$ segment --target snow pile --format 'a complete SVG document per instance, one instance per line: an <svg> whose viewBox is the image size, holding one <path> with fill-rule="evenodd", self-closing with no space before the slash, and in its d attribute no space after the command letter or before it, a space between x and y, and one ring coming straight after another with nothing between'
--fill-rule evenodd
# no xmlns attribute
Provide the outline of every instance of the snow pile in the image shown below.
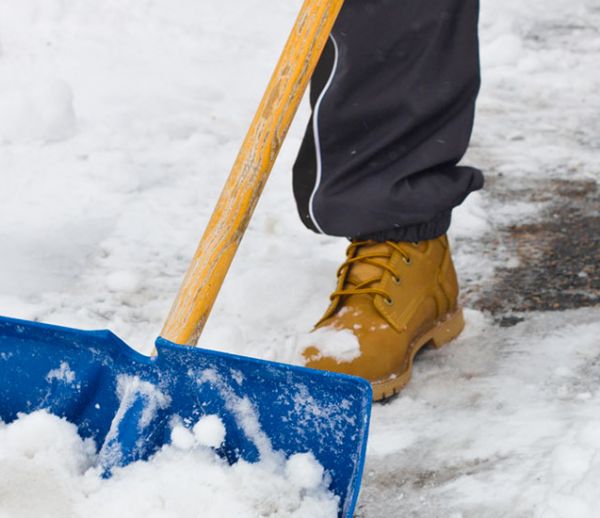
<svg viewBox="0 0 600 518"><path fill-rule="evenodd" d="M176 424L172 431L173 444L164 447L147 462L137 462L116 470L109 481L102 478L93 441L80 439L73 424L42 411L20 417L10 425L0 424L0 516L14 518L44 517L49 518L79 517L94 518L121 516L125 513L130 518L201 516L205 518L221 518L228 516L255 518L259 516L308 518L337 516L338 498L326 490L324 470L311 454L298 454L285 461L275 455L267 456L255 465L241 461L231 467L210 448L220 445L224 437L224 427L217 416L205 416L190 430Z"/></svg>

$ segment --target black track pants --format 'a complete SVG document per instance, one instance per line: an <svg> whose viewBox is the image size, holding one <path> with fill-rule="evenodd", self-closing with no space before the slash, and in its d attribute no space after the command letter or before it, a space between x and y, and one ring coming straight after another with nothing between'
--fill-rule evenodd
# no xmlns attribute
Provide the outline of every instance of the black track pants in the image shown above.
<svg viewBox="0 0 600 518"><path fill-rule="evenodd" d="M416 241L434 238L447 232L452 211L471 192L483 187L483 176L479 170L456 165L466 150L472 130L475 102L480 84L477 34L478 0L347 0L311 81L312 116L294 167L294 192L301 218L310 229L330 235L380 240Z"/></svg>

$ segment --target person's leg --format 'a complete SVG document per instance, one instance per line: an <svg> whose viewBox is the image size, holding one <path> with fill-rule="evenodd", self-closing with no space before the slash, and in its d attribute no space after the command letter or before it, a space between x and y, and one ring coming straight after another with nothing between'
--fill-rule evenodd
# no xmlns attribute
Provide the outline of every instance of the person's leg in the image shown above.
<svg viewBox="0 0 600 518"><path fill-rule="evenodd" d="M482 187L483 179L479 170L456 165L466 151L473 124L474 107L479 85L477 24L478 0L347 0L314 76L311 89L312 117L294 168L294 190L303 223L315 231L353 239L341 269L330 307L317 325L304 352L306 366L361 376L371 381L376 401L393 395L409 381L416 352L429 343L441 347L460 333L464 324L458 299L458 285L445 233L450 224L451 211L471 192ZM332 332L343 331L341 338L332 340Z"/></svg>
<svg viewBox="0 0 600 518"><path fill-rule="evenodd" d="M445 233L449 225L452 208L460 204L469 193L482 187L484 179L478 170L456 165L466 150L472 129L475 101L479 86L478 38L477 34L478 0L347 0L313 78L311 90L312 116L294 168L294 192L302 221L311 229L330 235L380 240L415 241L434 238Z"/></svg>

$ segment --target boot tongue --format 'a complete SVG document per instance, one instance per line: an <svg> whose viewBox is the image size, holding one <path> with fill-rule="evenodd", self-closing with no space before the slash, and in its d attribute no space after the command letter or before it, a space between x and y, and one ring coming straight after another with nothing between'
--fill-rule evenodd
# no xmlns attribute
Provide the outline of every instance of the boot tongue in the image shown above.
<svg viewBox="0 0 600 518"><path fill-rule="evenodd" d="M351 265L347 276L347 280L356 285L369 280L382 278L383 269L367 262L359 261ZM389 254L389 247L384 243L375 243L364 245L357 249L355 257L359 257L365 254L380 254L384 255ZM374 258L369 260L375 262L385 263L389 260L383 257L379 258Z"/></svg>

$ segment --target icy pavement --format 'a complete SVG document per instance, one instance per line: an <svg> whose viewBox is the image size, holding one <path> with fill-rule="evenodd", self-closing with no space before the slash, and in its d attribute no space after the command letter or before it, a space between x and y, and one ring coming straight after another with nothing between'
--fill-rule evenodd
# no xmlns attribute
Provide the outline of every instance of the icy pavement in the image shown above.
<svg viewBox="0 0 600 518"><path fill-rule="evenodd" d="M553 517L596 516L600 505L600 359L598 310L567 311L560 319L554 315L532 314L523 322L508 328L498 328L491 320L472 310L467 313L468 329L460 340L441 352L423 354L412 383L393 404L375 406L369 457L358 516L396 516L397 511L408 517L515 517L526 516Z"/></svg>
<svg viewBox="0 0 600 518"><path fill-rule="evenodd" d="M458 518L483 517L596 518L600 507L600 335L599 283L600 75L600 8L596 0L483 1L481 26L483 82L473 142L465 162L485 169L488 189L471 197L456 216L452 234L469 326L462 338L438 353L427 351L417 361L413 382L395 401L375 408L367 470L357 517L401 516ZM232 0L228 3L152 0L2 0L0 8L0 314L83 328L110 328L134 346L149 351L219 191L300 1ZM270 359L294 360L298 341L324 311L346 243L309 233L299 224L291 194L290 168L307 118L304 106L289 137L203 337L202 345Z"/></svg>

